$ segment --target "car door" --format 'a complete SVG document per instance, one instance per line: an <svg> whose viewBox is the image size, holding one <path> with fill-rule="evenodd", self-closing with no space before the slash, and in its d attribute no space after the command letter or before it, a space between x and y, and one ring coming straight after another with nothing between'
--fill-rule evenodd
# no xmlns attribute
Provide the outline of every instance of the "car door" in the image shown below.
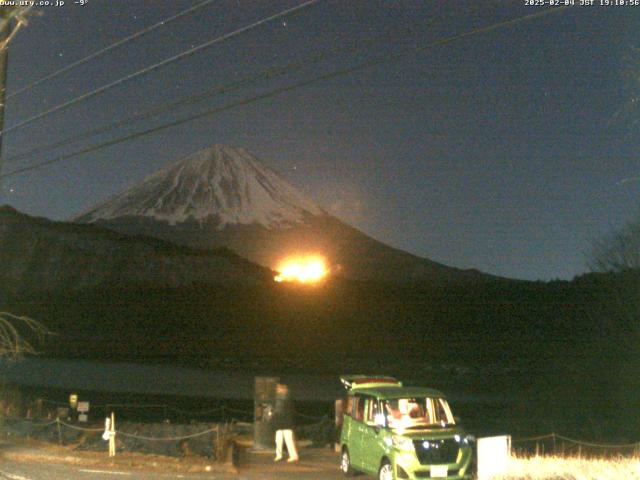
<svg viewBox="0 0 640 480"><path fill-rule="evenodd" d="M348 394L345 400L345 404L344 411L342 419L342 423L340 431L340 435L341 443L345 445L350 449L351 435L351 430L353 427L354 398L354 397Z"/></svg>
<svg viewBox="0 0 640 480"><path fill-rule="evenodd" d="M376 474L383 454L384 449L382 443L380 434L381 430L381 426L376 424L376 416L380 411L380 406L378 400L373 397L366 397L364 400L365 420L362 427L361 440L362 467L363 471L372 474Z"/></svg>
<svg viewBox="0 0 640 480"><path fill-rule="evenodd" d="M367 395L359 394L355 394L353 397L353 407L349 437L349 449L351 458L351 462L355 468L362 470L363 466L365 451L363 445L363 437L365 433L365 408Z"/></svg>

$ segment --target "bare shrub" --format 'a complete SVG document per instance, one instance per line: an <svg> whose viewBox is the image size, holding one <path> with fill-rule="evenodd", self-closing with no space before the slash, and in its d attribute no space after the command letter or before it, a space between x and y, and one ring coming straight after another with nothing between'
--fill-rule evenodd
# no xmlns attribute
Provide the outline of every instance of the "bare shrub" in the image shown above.
<svg viewBox="0 0 640 480"><path fill-rule="evenodd" d="M19 358L25 354L33 354L37 353L33 343L39 343L43 341L45 336L51 333L44 325L35 320L25 316L19 316L6 312L0 312L0 358L13 359Z"/></svg>
<svg viewBox="0 0 640 480"><path fill-rule="evenodd" d="M636 218L628 223L617 231L609 235L591 242L592 249L588 265L591 270L597 272L619 272L640 269L640 218Z"/></svg>

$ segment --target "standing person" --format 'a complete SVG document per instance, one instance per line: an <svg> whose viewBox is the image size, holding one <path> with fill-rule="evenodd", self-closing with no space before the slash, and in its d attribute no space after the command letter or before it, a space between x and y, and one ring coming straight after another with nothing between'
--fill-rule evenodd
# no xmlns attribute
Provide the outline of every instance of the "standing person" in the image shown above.
<svg viewBox="0 0 640 480"><path fill-rule="evenodd" d="M276 456L274 461L281 461L283 454L283 440L286 444L289 457L287 462L294 462L298 461L298 455L293 435L293 428L294 424L293 417L293 408L287 385L281 384L277 384L276 389L276 400L273 415L273 424L276 431L275 439L276 445Z"/></svg>

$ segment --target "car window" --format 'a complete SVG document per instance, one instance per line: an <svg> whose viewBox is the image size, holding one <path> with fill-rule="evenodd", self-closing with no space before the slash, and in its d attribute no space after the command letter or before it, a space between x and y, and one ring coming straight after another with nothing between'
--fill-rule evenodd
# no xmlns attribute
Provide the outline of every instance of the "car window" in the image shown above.
<svg viewBox="0 0 640 480"><path fill-rule="evenodd" d="M348 395L346 399L346 403L345 407L344 414L348 416L352 416L353 415L354 401L354 397L350 395Z"/></svg>
<svg viewBox="0 0 640 480"><path fill-rule="evenodd" d="M355 406L354 404L354 419L360 421L364 421L365 405L365 397L358 395L354 397Z"/></svg>
<svg viewBox="0 0 640 480"><path fill-rule="evenodd" d="M447 401L439 397L435 403L436 421L443 422L443 421L447 423L451 424L455 423L454 419Z"/></svg>
<svg viewBox="0 0 640 480"><path fill-rule="evenodd" d="M380 403L376 399L372 398L367 398L366 417L366 422L371 424L375 423L376 416L380 413Z"/></svg>
<svg viewBox="0 0 640 480"><path fill-rule="evenodd" d="M409 397L405 398L392 399L385 401L383 407L389 427L400 429L425 427L431 425L438 425L443 426L454 423L453 417L445 399L441 398L417 397Z"/></svg>

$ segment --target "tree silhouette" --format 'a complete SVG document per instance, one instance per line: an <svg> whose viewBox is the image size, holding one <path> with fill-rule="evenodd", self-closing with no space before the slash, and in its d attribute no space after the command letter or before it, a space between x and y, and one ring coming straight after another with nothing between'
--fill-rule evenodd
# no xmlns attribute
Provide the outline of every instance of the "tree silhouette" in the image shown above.
<svg viewBox="0 0 640 480"><path fill-rule="evenodd" d="M618 272L631 271L640 269L640 213L635 218L616 231L599 239L592 241L592 249L588 264L589 268L595 272Z"/></svg>

